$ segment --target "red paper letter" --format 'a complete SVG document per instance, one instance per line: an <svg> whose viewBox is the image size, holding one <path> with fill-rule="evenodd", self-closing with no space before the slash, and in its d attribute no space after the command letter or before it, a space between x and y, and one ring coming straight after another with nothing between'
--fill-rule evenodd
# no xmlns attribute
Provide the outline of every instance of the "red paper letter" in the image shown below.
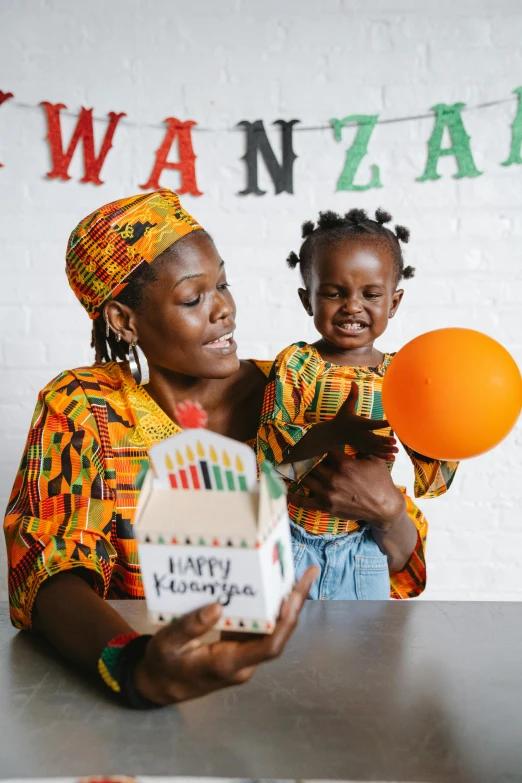
<svg viewBox="0 0 522 783"><path fill-rule="evenodd" d="M193 150L191 135L191 128L198 123L190 120L182 122L174 118L168 118L163 121L168 125L164 140L156 152L156 160L148 182L139 188L146 190L157 190L161 188L159 179L164 169L179 170L181 177L181 186L175 190L178 194L202 195L197 186L195 168L196 157ZM176 137L178 138L179 158L179 163L166 162L172 145Z"/></svg>
<svg viewBox="0 0 522 783"><path fill-rule="evenodd" d="M127 114L110 112L108 116L110 121L98 156L96 158L94 139L92 109L86 109L82 107L75 130L66 153L63 149L60 116L60 110L68 108L63 104L52 104L48 102L42 102L47 115L48 131L47 138L50 144L53 167L46 177L69 180L68 168L80 138L83 144L85 176L79 182L100 185L104 183L99 176L106 157L112 145L112 141L118 122Z"/></svg>
<svg viewBox="0 0 522 783"><path fill-rule="evenodd" d="M0 105L1 105L6 101L15 96L10 92L6 93L0 90ZM4 167L2 163L0 163L0 167Z"/></svg>

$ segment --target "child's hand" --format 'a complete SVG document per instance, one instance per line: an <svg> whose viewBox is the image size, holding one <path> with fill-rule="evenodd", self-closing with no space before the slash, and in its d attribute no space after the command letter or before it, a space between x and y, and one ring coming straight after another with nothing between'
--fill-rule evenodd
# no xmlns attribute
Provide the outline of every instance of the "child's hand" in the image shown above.
<svg viewBox="0 0 522 783"><path fill-rule="evenodd" d="M358 385L353 381L349 394L334 418L335 423L340 427L344 442L354 448L361 454L370 455L387 460L394 460L394 454L398 452L395 438L376 434L372 430L381 429L389 426L387 420L370 419L357 415L355 411L358 398Z"/></svg>

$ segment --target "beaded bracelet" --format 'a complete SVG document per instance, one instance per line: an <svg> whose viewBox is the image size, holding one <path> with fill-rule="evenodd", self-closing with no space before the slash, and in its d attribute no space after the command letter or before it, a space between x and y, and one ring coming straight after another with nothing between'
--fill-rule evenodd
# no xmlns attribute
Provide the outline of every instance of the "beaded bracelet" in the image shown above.
<svg viewBox="0 0 522 783"><path fill-rule="evenodd" d="M104 649L98 661L98 671L105 684L114 692L119 694L128 705L136 709L154 709L162 706L141 696L134 687L132 677L135 666L143 658L147 646L152 636L148 635L141 635L134 632L126 634L113 638Z"/></svg>
<svg viewBox="0 0 522 783"><path fill-rule="evenodd" d="M117 693L121 693L121 688L119 680L120 670L120 656L123 649L130 641L139 637L139 633L128 633L114 638L109 642L102 652L98 662L98 671L105 684L112 690Z"/></svg>

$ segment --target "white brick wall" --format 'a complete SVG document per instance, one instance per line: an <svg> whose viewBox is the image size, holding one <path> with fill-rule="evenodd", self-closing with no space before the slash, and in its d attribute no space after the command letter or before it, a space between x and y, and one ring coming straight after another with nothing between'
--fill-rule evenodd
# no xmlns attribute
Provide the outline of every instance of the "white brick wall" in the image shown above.
<svg viewBox="0 0 522 783"><path fill-rule="evenodd" d="M385 118L426 112L434 103L464 101L470 104L508 97L522 82L522 9L519 0L436 0L193 0L189 3L90 0L88 8L77 0L11 0L0 8L0 89L14 91L16 100L36 106L42 100L65 103L71 110L93 106L98 117L111 110L127 112L129 121L158 124L167 116L196 120L203 127L229 128L241 120L300 118L305 125L321 125L352 113L379 113ZM477 167L485 173L478 179L455 181L453 159L441 159L439 182L415 183L424 168L432 120L377 126L357 181L366 182L371 162L380 165L383 189L358 194L334 192L353 131L345 128L341 144L327 131L295 134L295 195L273 196L270 183L262 173L261 182L270 192L263 198L236 196L244 185L242 133L194 133L198 178L203 198L185 198L188 207L211 232L227 262L238 306L238 338L243 356L272 357L283 345L314 334L296 296L297 276L286 269L284 258L299 245L300 223L321 209L384 206L413 232L407 258L419 271L407 286L400 317L393 322L381 347L393 350L419 332L456 324L481 329L504 343L520 363L522 356L521 317L522 167L500 167L508 154L515 102L464 115ZM67 286L63 271L65 243L77 220L102 203L137 191L150 173L154 153L164 135L161 128L119 126L102 174L103 187L77 183L83 172L79 155L72 162L70 183L44 179L50 165L43 109L22 110L7 102L0 111L0 239L0 311L1 415L0 500L5 505L39 388L58 371L90 361L89 323ZM449 496L422 504L430 522L428 598L522 600L522 438L520 429L495 451L464 465ZM396 475L411 485L411 469L402 461ZM175 189L178 175L167 171L161 182ZM73 120L64 121L64 138L70 138Z"/></svg>

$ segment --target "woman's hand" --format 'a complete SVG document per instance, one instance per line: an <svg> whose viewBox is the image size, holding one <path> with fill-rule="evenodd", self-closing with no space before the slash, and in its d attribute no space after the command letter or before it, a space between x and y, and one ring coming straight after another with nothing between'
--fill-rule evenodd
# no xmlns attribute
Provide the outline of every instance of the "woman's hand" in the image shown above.
<svg viewBox="0 0 522 783"><path fill-rule="evenodd" d="M296 625L302 606L318 573L316 568L309 568L302 577L287 600L283 602L279 619L272 635L261 636L203 644L199 637L213 629L221 614L222 608L216 604L210 605L188 615L157 632L148 644L144 658L136 666L134 673L134 686L141 695L159 704L166 704L202 696L217 689L246 682L252 675L258 664L279 657ZM94 592L89 582L90 574L82 569L56 574L44 582L36 598L33 614L33 628L40 632L65 656L77 664L94 672L98 670L98 660L101 652L111 639L134 630L112 605Z"/></svg>
<svg viewBox="0 0 522 783"><path fill-rule="evenodd" d="M302 507L322 510L343 519L363 520L374 527L385 528L391 525L404 509L405 505L402 493L393 483L389 470L383 461L374 457L355 458L340 451L333 451L302 480L301 485L311 490L310 497L289 494L289 500Z"/></svg>
<svg viewBox="0 0 522 783"><path fill-rule="evenodd" d="M224 640L209 644L202 643L200 637L212 630L223 612L219 604L212 604L186 615L176 622L158 631L148 644L144 658L137 664L134 674L134 686L142 696L159 704L168 704L198 697L222 688L243 683L251 678L258 664L278 657L282 652L296 625L303 604L317 575L317 569L313 567L307 570L290 595L282 604L280 616L272 635L259 636L254 639L250 636L243 640Z"/></svg>
<svg viewBox="0 0 522 783"><path fill-rule="evenodd" d="M330 453L301 483L310 490L311 496L305 497L289 493L289 500L301 507L320 510L342 519L364 521L371 526L373 536L383 553L387 555L390 573L397 573L404 568L416 546L418 538L417 529L407 513L404 496L394 484L385 462L374 457L355 458L338 451Z"/></svg>

